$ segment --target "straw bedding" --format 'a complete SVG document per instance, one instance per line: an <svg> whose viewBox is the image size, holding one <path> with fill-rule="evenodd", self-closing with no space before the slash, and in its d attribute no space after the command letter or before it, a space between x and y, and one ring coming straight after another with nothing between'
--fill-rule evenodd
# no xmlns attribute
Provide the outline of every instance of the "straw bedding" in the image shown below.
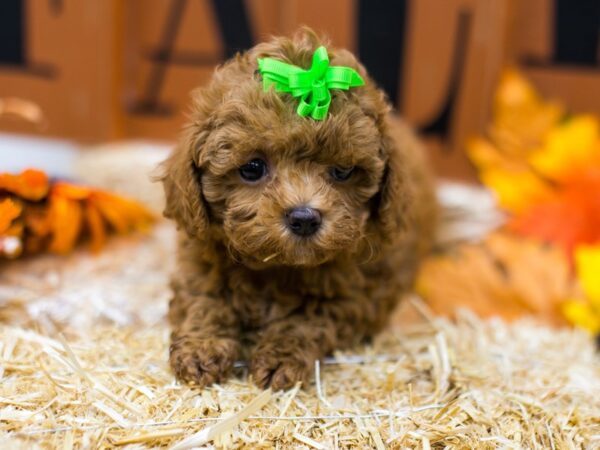
<svg viewBox="0 0 600 450"><path fill-rule="evenodd" d="M248 379L242 362L236 378L223 385L199 390L176 384L167 364L168 328L164 317L169 294L166 282L173 263L173 228L162 222L147 236L114 239L103 253L95 257L81 250L66 258L47 256L0 265L0 440L2 448L142 448L157 447L194 448L453 448L542 448L547 449L600 448L600 362L591 339L582 332L568 329L554 330L527 320L512 324L480 320L464 310L455 322L432 317L418 299L407 299L393 319L393 326L367 346L336 355L315 366L315 381L305 388L282 392L259 391Z"/></svg>

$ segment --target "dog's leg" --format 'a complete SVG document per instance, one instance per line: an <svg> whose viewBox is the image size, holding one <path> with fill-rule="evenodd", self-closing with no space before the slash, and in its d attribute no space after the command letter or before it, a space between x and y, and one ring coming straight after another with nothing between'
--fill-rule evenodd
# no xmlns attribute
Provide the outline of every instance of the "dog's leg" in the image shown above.
<svg viewBox="0 0 600 450"><path fill-rule="evenodd" d="M311 311L301 315L295 315L268 325L261 333L251 356L250 370L254 380L258 385L264 387L269 385L274 389L288 389L299 381L306 382L312 373L315 360L322 358L335 350L353 345L377 331L384 323L391 306L383 302L379 303L363 299L346 301L338 301L324 302Z"/></svg>
<svg viewBox="0 0 600 450"><path fill-rule="evenodd" d="M182 380L197 385L204 386L223 381L226 379L239 355L240 350L239 333L239 325L237 317L231 306L222 300L203 295L192 295L176 289L175 296L171 303L169 314L173 329L171 336L170 357L170 363L177 377Z"/></svg>

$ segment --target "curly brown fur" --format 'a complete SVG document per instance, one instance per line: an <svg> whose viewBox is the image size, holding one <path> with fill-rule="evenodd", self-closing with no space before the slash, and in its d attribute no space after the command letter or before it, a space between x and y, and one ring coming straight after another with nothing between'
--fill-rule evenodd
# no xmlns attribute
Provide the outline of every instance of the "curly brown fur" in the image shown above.
<svg viewBox="0 0 600 450"><path fill-rule="evenodd" d="M256 384L285 389L309 378L314 361L340 348L347 347L378 332L402 294L410 290L420 256L429 248L435 219L435 204L419 145L408 128L402 125L392 128L388 122L389 108L384 97L352 54L345 50L329 49L331 64L354 67L366 81L366 86L345 91L334 91L329 116L321 122L296 115L297 100L272 90L264 92L257 71L257 57L271 57L306 68L310 66L312 54L321 43L315 34L305 29L293 38L276 38L239 55L217 69L210 84L194 93L193 112L181 141L164 166L163 180L167 201L165 216L175 219L180 228L178 243L178 268L172 283L174 294L168 314L173 328L170 362L179 379L202 385L225 380L237 359L248 355L250 371ZM324 220L315 236L297 237L284 224L285 211L303 204L319 210ZM239 167L258 155L269 163L269 175L252 185L239 176ZM349 181L333 181L328 171L331 166L357 167Z"/></svg>

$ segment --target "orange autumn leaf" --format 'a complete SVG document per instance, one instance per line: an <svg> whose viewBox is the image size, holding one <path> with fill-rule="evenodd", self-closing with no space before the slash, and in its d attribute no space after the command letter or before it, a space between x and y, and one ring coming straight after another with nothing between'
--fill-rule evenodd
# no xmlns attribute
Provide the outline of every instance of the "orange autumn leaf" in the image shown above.
<svg viewBox="0 0 600 450"><path fill-rule="evenodd" d="M558 124L564 115L564 109L560 104L543 99L532 85L516 69L507 69L502 73L494 99L493 110L494 120L490 127L490 134L498 145L509 155L517 155L536 147L542 140L548 131Z"/></svg>
<svg viewBox="0 0 600 450"><path fill-rule="evenodd" d="M31 235L42 238L48 236L52 229L52 219L50 215L50 210L46 204L28 204L23 213L23 221L28 232Z"/></svg>
<svg viewBox="0 0 600 450"><path fill-rule="evenodd" d="M61 182L52 187L51 207L53 224L56 228L53 232L53 239L50 245L50 250L59 253L63 253L72 249L77 239L85 228L88 232L92 251L97 252L102 248L106 240L107 227L111 227L121 235L131 231L142 229L154 220L154 216L144 207L137 202L108 192ZM77 218L77 223L60 231L63 226L67 226L71 219L67 220L67 217ZM56 226L56 218L61 218L61 226ZM56 202L56 207L52 208L52 202ZM55 212L64 210L64 214Z"/></svg>
<svg viewBox="0 0 600 450"><path fill-rule="evenodd" d="M536 152L543 144L548 133L560 123L564 116L564 109L559 105L545 100L538 94L530 83L517 71L513 69L508 69L503 72L495 94L492 121L487 130L486 136L472 139L467 144L467 151L471 160L479 170L493 169L514 172L527 171L531 169L530 163L527 159L530 154Z"/></svg>
<svg viewBox="0 0 600 450"><path fill-rule="evenodd" d="M101 215L117 233L123 234L131 230L144 228L154 220L154 216L145 208L137 202L116 195L101 191L95 191L90 197L89 202L97 207Z"/></svg>
<svg viewBox="0 0 600 450"><path fill-rule="evenodd" d="M567 255L572 255L575 248L580 244L589 244L600 241L600 167L592 167L588 170L580 173L577 180L573 180L564 186L551 197L530 206L528 210L510 220L509 227L520 234L548 242L553 242L565 250Z"/></svg>
<svg viewBox="0 0 600 450"><path fill-rule="evenodd" d="M20 238L23 236L24 232L24 225L20 221L16 221L8 227L8 229L2 234L5 236L19 237Z"/></svg>
<svg viewBox="0 0 600 450"><path fill-rule="evenodd" d="M40 253L46 250L49 241L48 237L42 237L34 235L26 235L23 245L24 253L29 254L35 254Z"/></svg>
<svg viewBox="0 0 600 450"><path fill-rule="evenodd" d="M551 197L553 193L551 187L546 184L533 174L527 171L508 171L500 169L491 169L480 172L480 180L487 186L492 189L499 205L503 208L512 213L519 214L528 209L533 204Z"/></svg>
<svg viewBox="0 0 600 450"><path fill-rule="evenodd" d="M105 243L106 239L106 229L101 215L97 207L87 201L84 211L86 225L90 235L90 247L93 252L97 252L101 250Z"/></svg>
<svg viewBox="0 0 600 450"><path fill-rule="evenodd" d="M9 228L14 219L20 216L22 211L22 206L10 198L5 199L0 201L0 234L4 234Z"/></svg>
<svg viewBox="0 0 600 450"><path fill-rule="evenodd" d="M66 198L82 201L85 224L89 233L91 250L97 252L102 248L106 239L106 226L110 226L119 233L123 234L133 230L142 228L148 223L153 220L153 216L139 203L111 193L65 182L58 182L53 185L51 190L52 194Z"/></svg>
<svg viewBox="0 0 600 450"><path fill-rule="evenodd" d="M568 182L569 178L577 177L581 171L585 170L591 166L600 167L600 124L596 117L589 115L581 115L573 117L550 130L545 137L544 145L531 154L528 160L535 172L549 179L560 182Z"/></svg>
<svg viewBox="0 0 600 450"><path fill-rule="evenodd" d="M527 166L523 162L508 155L499 150L498 147L488 140L480 137L468 139L466 146L466 151L472 163L481 171L493 169L496 170L519 171L527 170Z"/></svg>
<svg viewBox="0 0 600 450"><path fill-rule="evenodd" d="M574 288L571 282L568 262L560 251L530 242L502 232L491 234L483 243L464 243L449 253L430 257L424 263L417 279L417 290L437 313L453 316L456 307L465 307L484 317L499 316L508 319L514 319L524 315L535 315L552 324L564 323L559 308L562 301L571 297Z"/></svg>
<svg viewBox="0 0 600 450"><path fill-rule="evenodd" d="M90 196L93 191L90 188L62 181L57 181L59 182L54 183L51 189L51 194L67 198L74 200L82 200L86 199Z"/></svg>
<svg viewBox="0 0 600 450"><path fill-rule="evenodd" d="M97 207L101 215L116 232L122 234L126 233L129 229L130 225L127 216L127 208L123 205L121 201L105 194L95 193L90 201Z"/></svg>
<svg viewBox="0 0 600 450"><path fill-rule="evenodd" d="M73 249L79 236L82 224L82 209L81 205L78 201L58 196L52 196L50 199L50 211L52 227L52 237L49 246L49 250L54 253L65 254Z"/></svg>
<svg viewBox="0 0 600 450"><path fill-rule="evenodd" d="M49 181L47 176L44 172L34 169L28 169L17 175L6 173L0 173L0 191L6 191L26 200L38 201L42 199L48 194L49 186Z"/></svg>

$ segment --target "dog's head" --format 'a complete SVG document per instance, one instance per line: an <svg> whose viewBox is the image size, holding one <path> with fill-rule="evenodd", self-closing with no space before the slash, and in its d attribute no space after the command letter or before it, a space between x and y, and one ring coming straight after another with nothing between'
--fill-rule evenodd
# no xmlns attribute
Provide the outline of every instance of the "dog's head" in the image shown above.
<svg viewBox="0 0 600 450"><path fill-rule="evenodd" d="M319 122L296 114L297 100L290 95L263 89L256 58L271 57L306 69L310 66L313 53L320 43L314 33L304 30L292 39L276 38L232 59L216 71L210 85L195 92L191 119L177 148L165 163L163 179L167 201L165 215L174 219L193 238L219 240L228 248L232 257L253 268L259 268L276 265L313 266L341 257L362 255L366 258L397 236L404 226L403 212L410 197L403 185L401 153L395 150L387 131L386 118L389 109L383 93L377 89L352 54L344 50L329 50L331 65L351 67L359 72L366 82L364 86L344 91L334 90L328 116Z"/></svg>

